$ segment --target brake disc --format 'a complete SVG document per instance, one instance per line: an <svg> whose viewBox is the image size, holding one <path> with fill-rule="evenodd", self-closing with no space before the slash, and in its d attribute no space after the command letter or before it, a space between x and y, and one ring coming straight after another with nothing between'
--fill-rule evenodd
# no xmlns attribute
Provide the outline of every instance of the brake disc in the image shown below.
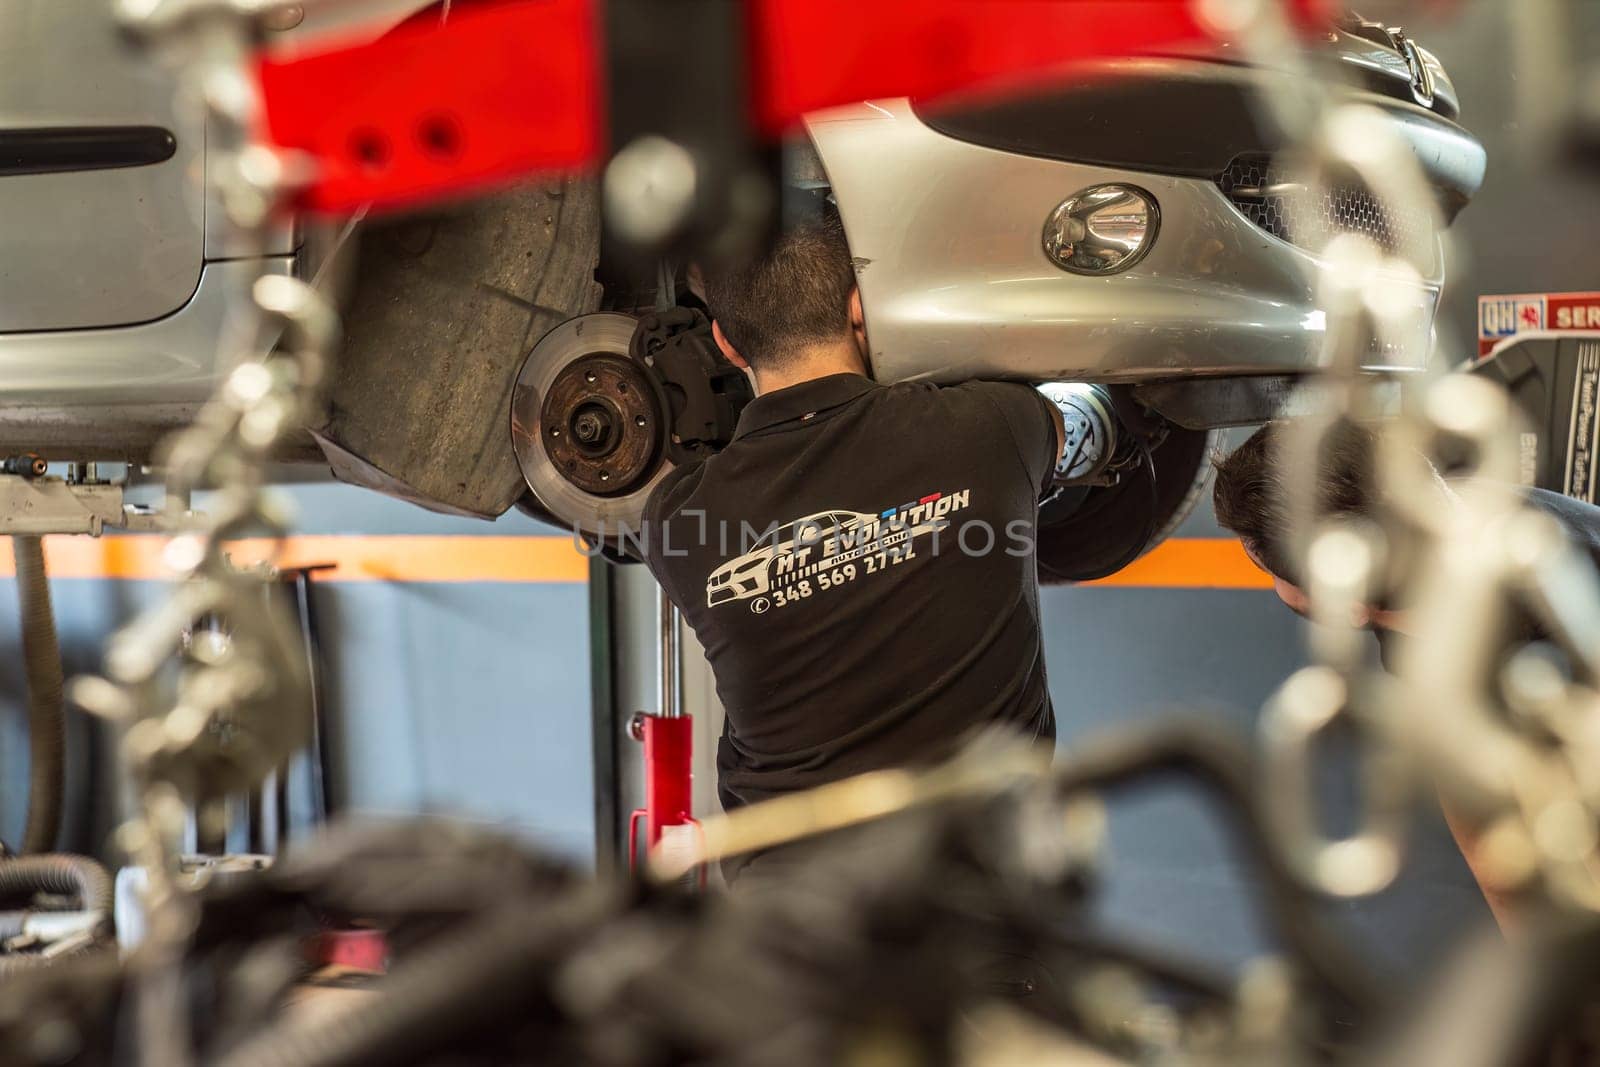
<svg viewBox="0 0 1600 1067"><path fill-rule="evenodd" d="M511 431L515 453L525 481L539 502L556 518L580 532L598 537L615 537L621 530L638 530L648 493L672 466L664 453L668 421L648 371L628 355L636 319L616 313L596 313L568 320L547 333L529 352L517 377L511 404Z"/></svg>

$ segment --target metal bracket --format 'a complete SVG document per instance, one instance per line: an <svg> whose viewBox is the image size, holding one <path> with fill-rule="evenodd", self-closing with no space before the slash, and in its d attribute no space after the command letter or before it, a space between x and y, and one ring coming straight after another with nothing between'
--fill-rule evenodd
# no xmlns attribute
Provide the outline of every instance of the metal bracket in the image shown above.
<svg viewBox="0 0 1600 1067"><path fill-rule="evenodd" d="M167 516L162 512L125 504L123 485L108 483L75 484L56 477L27 478L19 475L0 475L0 534L42 535L47 534L87 534L98 537L106 527L138 531L165 530L169 525Z"/></svg>

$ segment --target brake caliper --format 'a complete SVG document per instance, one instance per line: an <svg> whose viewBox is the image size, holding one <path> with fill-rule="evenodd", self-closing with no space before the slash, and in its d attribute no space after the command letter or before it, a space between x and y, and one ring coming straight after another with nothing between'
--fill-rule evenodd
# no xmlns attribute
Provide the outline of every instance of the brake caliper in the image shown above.
<svg viewBox="0 0 1600 1067"><path fill-rule="evenodd" d="M670 431L666 444L666 456L675 464L687 463L713 455L731 442L741 410L754 397L747 375L724 358L713 340L711 322L703 312L692 308L677 307L647 315L641 319L630 344L630 356L648 369L659 391L663 411L668 413Z"/></svg>

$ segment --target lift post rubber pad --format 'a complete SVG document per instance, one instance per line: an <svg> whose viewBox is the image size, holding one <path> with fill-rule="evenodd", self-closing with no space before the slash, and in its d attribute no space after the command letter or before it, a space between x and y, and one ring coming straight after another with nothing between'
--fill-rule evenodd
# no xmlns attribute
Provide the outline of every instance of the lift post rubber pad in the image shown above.
<svg viewBox="0 0 1600 1067"><path fill-rule="evenodd" d="M338 477L436 510L488 518L504 513L525 490L507 429L514 377L531 345L560 321L595 310L601 293L593 277L599 253L599 214L593 182L575 178L532 185L422 216L380 221L363 230L354 285L343 314L346 342L333 367L325 422L314 429Z"/></svg>

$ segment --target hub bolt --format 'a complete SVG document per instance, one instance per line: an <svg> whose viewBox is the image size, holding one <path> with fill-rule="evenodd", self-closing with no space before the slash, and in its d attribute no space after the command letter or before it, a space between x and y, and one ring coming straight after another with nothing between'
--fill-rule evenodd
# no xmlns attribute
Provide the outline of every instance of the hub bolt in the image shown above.
<svg viewBox="0 0 1600 1067"><path fill-rule="evenodd" d="M588 444L592 444L600 439L605 429L600 418L595 413L583 413L574 420L573 429L574 434L578 440Z"/></svg>

